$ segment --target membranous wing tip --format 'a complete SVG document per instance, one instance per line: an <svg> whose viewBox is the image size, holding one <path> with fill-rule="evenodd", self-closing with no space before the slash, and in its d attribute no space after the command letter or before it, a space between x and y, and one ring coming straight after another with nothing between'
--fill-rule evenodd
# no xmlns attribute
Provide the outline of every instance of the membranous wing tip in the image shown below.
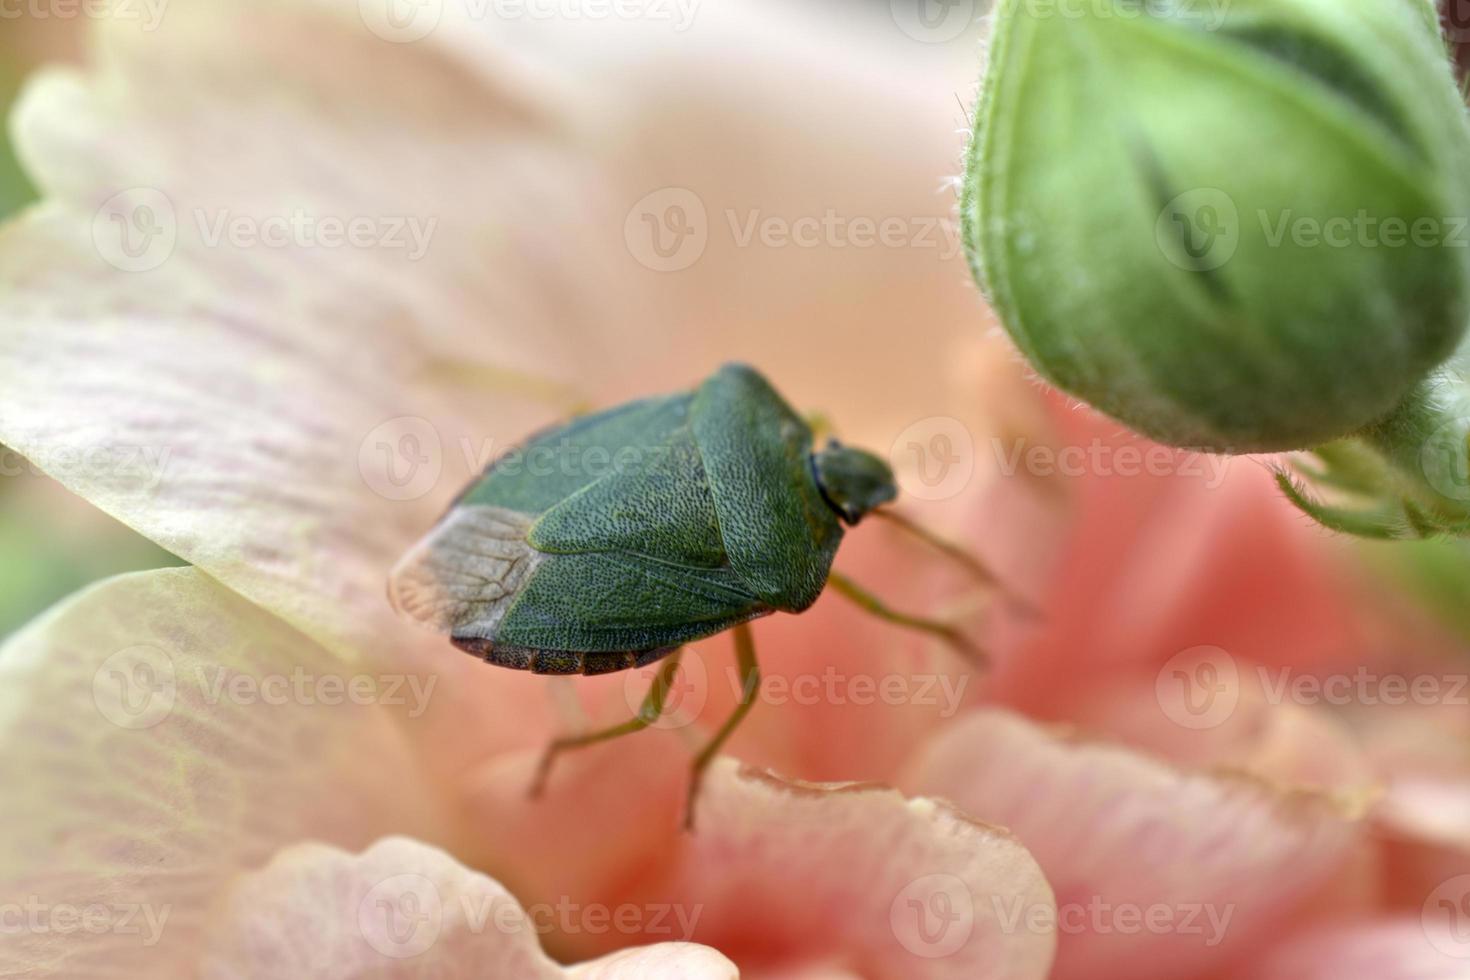
<svg viewBox="0 0 1470 980"><path fill-rule="evenodd" d="M497 625L544 556L531 547L525 539L536 516L485 504L460 504L402 558L389 575L389 601L400 616L416 624L449 635L495 637Z"/></svg>

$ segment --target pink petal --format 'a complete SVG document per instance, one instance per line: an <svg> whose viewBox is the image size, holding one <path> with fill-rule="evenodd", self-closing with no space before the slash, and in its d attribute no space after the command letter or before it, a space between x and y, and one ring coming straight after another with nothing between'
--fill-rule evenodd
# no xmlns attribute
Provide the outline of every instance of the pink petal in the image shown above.
<svg viewBox="0 0 1470 980"><path fill-rule="evenodd" d="M301 844L281 852L263 869L244 877L222 905L202 970L205 980L251 980L258 977L417 978L504 980L612 980L637 977L670 980L734 980L734 966L713 950L682 943L629 951L567 972L541 952L537 936L543 925L494 880L463 867L441 851L409 839L390 837L355 855L317 844Z"/></svg>
<svg viewBox="0 0 1470 980"><path fill-rule="evenodd" d="M1461 933L1457 936L1445 921L1429 920L1398 920L1358 924L1319 931L1290 940L1253 970L1248 971L1242 980L1461 980L1470 975L1470 945L1463 933L1465 919L1461 919Z"/></svg>
<svg viewBox="0 0 1470 980"><path fill-rule="evenodd" d="M0 972L31 977L192 976L206 909L236 874L261 863L285 843L308 837L358 847L391 829L442 837L448 825L398 731L386 684L404 682L404 674L347 672L335 656L192 568L138 574L105 582L73 598L10 640L0 652L0 763L5 832L0 852L0 906L35 907L44 927L8 933L0 948ZM66 928L68 910L88 910L101 928Z"/></svg>
<svg viewBox="0 0 1470 980"><path fill-rule="evenodd" d="M730 949L768 957L817 954L818 959L840 957L866 976L877 978L986 977L995 980L1045 976L1052 957L1054 938L1049 928L1012 930L1000 915L1002 903L1044 913L1052 907L1051 891L1028 852L1002 830L978 823L942 802L906 799L882 786L794 783L726 761L712 776L699 805L698 833L686 840L667 887L675 893L710 904L710 934Z"/></svg>
<svg viewBox="0 0 1470 980"><path fill-rule="evenodd" d="M1079 727L1186 767L1230 767L1285 784L1317 786L1347 796L1377 794L1379 781L1347 721L1324 706L1295 704L1274 699L1258 682L1257 665L1233 657L1216 647L1200 647L1171 659L1156 673L1099 681L1088 704L1070 719ZM1205 687L1214 683L1213 695Z"/></svg>
<svg viewBox="0 0 1470 980"><path fill-rule="evenodd" d="M499 874L534 904L572 893L613 906L670 907L678 913L648 932L646 939L691 939L716 947L754 974L780 976L832 963L871 980L985 977L992 980L1046 976L1055 939L1049 926L1002 921L1000 913L1014 905L1043 918L1052 908L1050 890L1024 848L1003 832L975 822L942 802L906 799L878 785L792 783L721 759L707 776L692 836L678 830L685 774L672 739L649 736L618 751L569 758L542 802L525 801L530 760L482 772L471 816L516 846L502 852ZM546 940L562 950L585 956L606 945L606 938L570 933ZM612 836L621 842L618 849L594 846Z"/></svg>
<svg viewBox="0 0 1470 980"><path fill-rule="evenodd" d="M1277 786L1252 776L1179 770L1126 750L1050 732L1005 712L984 711L954 724L922 753L904 784L910 791L947 797L979 818L1005 825L1036 855L1058 897L1059 947L1055 977L1188 977L1274 927L1346 860L1356 835L1349 812L1325 794Z"/></svg>
<svg viewBox="0 0 1470 980"><path fill-rule="evenodd" d="M1037 717L1062 720L1086 715L1099 674L1112 678L1134 671L1150 677L1182 652L1204 645L1220 648L1239 661L1272 670L1350 669L1380 657L1383 649L1445 649L1445 638L1366 572L1359 546L1315 527L1282 497L1261 461L1247 457L1206 457L1169 450L1142 440L1111 421L1057 398L1054 403L1059 445L1028 445L1055 462L1063 452L1076 453L1065 473L1044 481L1073 500L1076 515L1044 604L1059 611L1011 646L992 688L997 699Z"/></svg>
<svg viewBox="0 0 1470 980"><path fill-rule="evenodd" d="M1384 855L1383 887L1387 900L1397 907L1414 909L1448 878L1470 874L1470 721L1459 696L1445 693L1436 704L1386 706L1360 712L1359 722L1366 747L1387 789L1373 816Z"/></svg>

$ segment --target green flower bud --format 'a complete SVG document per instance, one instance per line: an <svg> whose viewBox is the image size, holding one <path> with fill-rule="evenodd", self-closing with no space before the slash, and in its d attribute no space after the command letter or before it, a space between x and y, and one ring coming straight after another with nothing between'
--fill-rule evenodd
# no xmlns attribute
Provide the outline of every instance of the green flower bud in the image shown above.
<svg viewBox="0 0 1470 980"><path fill-rule="evenodd" d="M1242 453L1309 447L1359 430L1388 416L1424 376L1454 350L1470 318L1470 131L1430 6L1422 0L1002 0L995 24L960 204L971 267L1011 336L1044 378L1134 428L1167 444Z"/></svg>

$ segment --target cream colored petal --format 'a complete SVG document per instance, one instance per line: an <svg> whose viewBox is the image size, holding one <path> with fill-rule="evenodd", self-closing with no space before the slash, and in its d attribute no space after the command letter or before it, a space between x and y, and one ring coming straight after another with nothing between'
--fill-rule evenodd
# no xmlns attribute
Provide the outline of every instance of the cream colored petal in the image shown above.
<svg viewBox="0 0 1470 980"><path fill-rule="evenodd" d="M8 393L0 417L0 438L86 498L336 649L401 649L409 630L394 631L384 595L387 570L489 459L571 402L569 390L544 380L564 372L569 331L550 330L550 321L598 278L576 257L579 223L554 218L555 207L586 215L576 196L595 182L574 176L562 123L527 102L529 88L465 66L436 46L391 46L369 35L352 5L214 2L171 6L155 31L131 21L103 22L98 67L89 75L57 70L32 81L13 122L20 151L48 198L0 234L0 382ZM567 224L554 264L541 237L554 224Z"/></svg>
<svg viewBox="0 0 1470 980"><path fill-rule="evenodd" d="M671 942L625 950L573 968L568 973L569 980L736 980L741 974L726 957L710 948L690 943Z"/></svg>
<svg viewBox="0 0 1470 980"><path fill-rule="evenodd" d="M207 980L255 980L262 977L377 978L384 980L432 977L441 980L734 980L737 974L730 962L713 950L689 944L667 944L627 952L567 971L543 954L538 939L544 917L523 908L500 883L460 865L444 852L407 838L387 838L356 855L318 844L297 845L278 854L268 866L243 878L222 906L200 973Z"/></svg>
<svg viewBox="0 0 1470 980"><path fill-rule="evenodd" d="M0 810L0 908L7 909L7 934L0 944L0 972L33 977L191 977L209 906L237 874L261 863L285 843L311 837L359 847L390 829L444 834L438 803L420 780L393 717L433 698L433 691L388 674L351 674L327 651L192 568L137 574L104 582L53 610L0 649L0 784L5 787ZM24 921L8 916L13 909L25 910Z"/></svg>

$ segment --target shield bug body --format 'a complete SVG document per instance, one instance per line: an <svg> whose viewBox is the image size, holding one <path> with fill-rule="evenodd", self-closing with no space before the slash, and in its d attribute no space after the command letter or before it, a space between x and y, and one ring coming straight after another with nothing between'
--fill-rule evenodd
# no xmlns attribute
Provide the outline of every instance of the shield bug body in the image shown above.
<svg viewBox="0 0 1470 980"><path fill-rule="evenodd" d="M944 624L896 613L830 568L845 529L897 495L888 464L870 453L831 442L815 450L813 432L759 373L744 365L728 365L689 392L640 400L588 415L537 435L499 459L460 497L435 529L400 562L390 578L390 599L402 616L447 634L456 646L496 665L546 674L598 674L645 665L666 658L637 717L614 729L557 740L548 751L536 783L540 787L557 752L638 730L656 721L664 706L683 644L735 628L743 689L740 706L696 760L691 798L704 768L753 702L760 683L748 622L775 612L799 613L809 607L829 583L872 613L940 636L973 654L957 631Z"/></svg>

